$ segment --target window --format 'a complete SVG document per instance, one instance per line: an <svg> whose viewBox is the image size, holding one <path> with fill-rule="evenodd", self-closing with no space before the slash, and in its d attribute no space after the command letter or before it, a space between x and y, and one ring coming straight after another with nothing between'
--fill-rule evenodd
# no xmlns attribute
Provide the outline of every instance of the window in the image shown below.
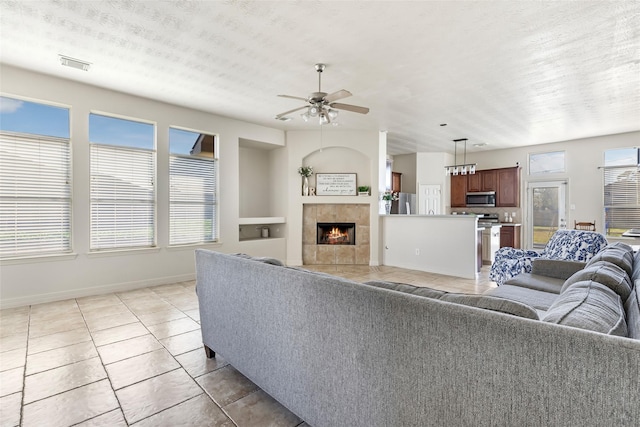
<svg viewBox="0 0 640 427"><path fill-rule="evenodd" d="M639 163L639 154L637 148L605 150L604 175L604 196L605 228L607 236L616 237L630 229L640 229L640 191L638 167Z"/></svg>
<svg viewBox="0 0 640 427"><path fill-rule="evenodd" d="M565 151L558 151L556 152L535 153L529 154L529 175L534 175L558 173L565 173Z"/></svg>
<svg viewBox="0 0 640 427"><path fill-rule="evenodd" d="M0 96L0 258L14 258L27 256L59 254L71 251L71 181L69 109Z"/></svg>
<svg viewBox="0 0 640 427"><path fill-rule="evenodd" d="M91 230L90 249L95 250L152 247L155 243L155 127L151 124L94 114L89 115L89 128L91 167L90 195L91 199Z"/></svg>
<svg viewBox="0 0 640 427"><path fill-rule="evenodd" d="M170 156L170 244L175 245L217 241L217 211L216 188L217 162L215 158L215 152L216 140L214 136L174 128L170 128L169 134Z"/></svg>

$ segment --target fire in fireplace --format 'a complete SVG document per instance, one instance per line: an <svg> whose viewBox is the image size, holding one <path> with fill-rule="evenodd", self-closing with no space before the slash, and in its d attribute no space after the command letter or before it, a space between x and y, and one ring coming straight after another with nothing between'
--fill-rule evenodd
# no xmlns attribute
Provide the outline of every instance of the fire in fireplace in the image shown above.
<svg viewBox="0 0 640 427"><path fill-rule="evenodd" d="M355 223L317 223L317 244L342 245L355 245Z"/></svg>

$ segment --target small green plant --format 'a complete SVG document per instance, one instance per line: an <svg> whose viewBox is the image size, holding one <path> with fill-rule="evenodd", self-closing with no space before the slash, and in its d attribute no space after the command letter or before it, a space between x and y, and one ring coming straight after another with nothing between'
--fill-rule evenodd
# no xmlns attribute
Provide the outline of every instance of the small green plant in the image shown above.
<svg viewBox="0 0 640 427"><path fill-rule="evenodd" d="M301 176L305 177L309 177L310 176L314 173L313 171L313 167L311 166L302 166L298 168L298 172Z"/></svg>
<svg viewBox="0 0 640 427"><path fill-rule="evenodd" d="M358 186L358 191L361 192L368 192L370 187L368 186Z"/></svg>

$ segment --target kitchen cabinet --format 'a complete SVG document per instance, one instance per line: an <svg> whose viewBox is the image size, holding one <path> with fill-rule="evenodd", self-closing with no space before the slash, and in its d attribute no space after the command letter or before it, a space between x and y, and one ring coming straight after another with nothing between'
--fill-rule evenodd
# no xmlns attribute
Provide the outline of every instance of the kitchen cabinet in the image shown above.
<svg viewBox="0 0 640 427"><path fill-rule="evenodd" d="M392 174L391 191L395 193L396 192L401 192L401 181L402 173L396 172L392 172Z"/></svg>
<svg viewBox="0 0 640 427"><path fill-rule="evenodd" d="M511 247L517 249L521 249L521 242L520 238L521 230L521 225L519 224L512 225L502 224L500 231L500 247Z"/></svg>
<svg viewBox="0 0 640 427"><path fill-rule="evenodd" d="M499 226L487 227L483 230L482 237L482 258L483 264L492 264L495 260L495 252L499 249L500 245L501 230L501 226L497 225Z"/></svg>
<svg viewBox="0 0 640 427"><path fill-rule="evenodd" d="M520 167L513 167L511 168L504 168L495 170L496 172L497 183L496 190L496 207L519 207L520 171Z"/></svg>
<svg viewBox="0 0 640 427"><path fill-rule="evenodd" d="M451 207L466 207L467 180L467 175L451 175Z"/></svg>
<svg viewBox="0 0 640 427"><path fill-rule="evenodd" d="M496 191L496 169L491 169L489 170L478 170L475 174L471 174L467 175L467 192L479 192Z"/></svg>
<svg viewBox="0 0 640 427"><path fill-rule="evenodd" d="M519 207L520 195L520 167L480 170L472 175L451 175L451 207L466 207L466 192L485 192L494 191L496 194L496 207Z"/></svg>

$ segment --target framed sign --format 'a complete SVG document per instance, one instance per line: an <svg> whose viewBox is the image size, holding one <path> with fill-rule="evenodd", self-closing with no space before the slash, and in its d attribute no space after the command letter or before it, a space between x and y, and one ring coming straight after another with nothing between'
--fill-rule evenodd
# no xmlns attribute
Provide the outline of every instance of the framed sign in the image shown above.
<svg viewBox="0 0 640 427"><path fill-rule="evenodd" d="M316 195L320 196L325 195L336 195L353 196L357 195L356 178L357 173L318 173L316 176Z"/></svg>

